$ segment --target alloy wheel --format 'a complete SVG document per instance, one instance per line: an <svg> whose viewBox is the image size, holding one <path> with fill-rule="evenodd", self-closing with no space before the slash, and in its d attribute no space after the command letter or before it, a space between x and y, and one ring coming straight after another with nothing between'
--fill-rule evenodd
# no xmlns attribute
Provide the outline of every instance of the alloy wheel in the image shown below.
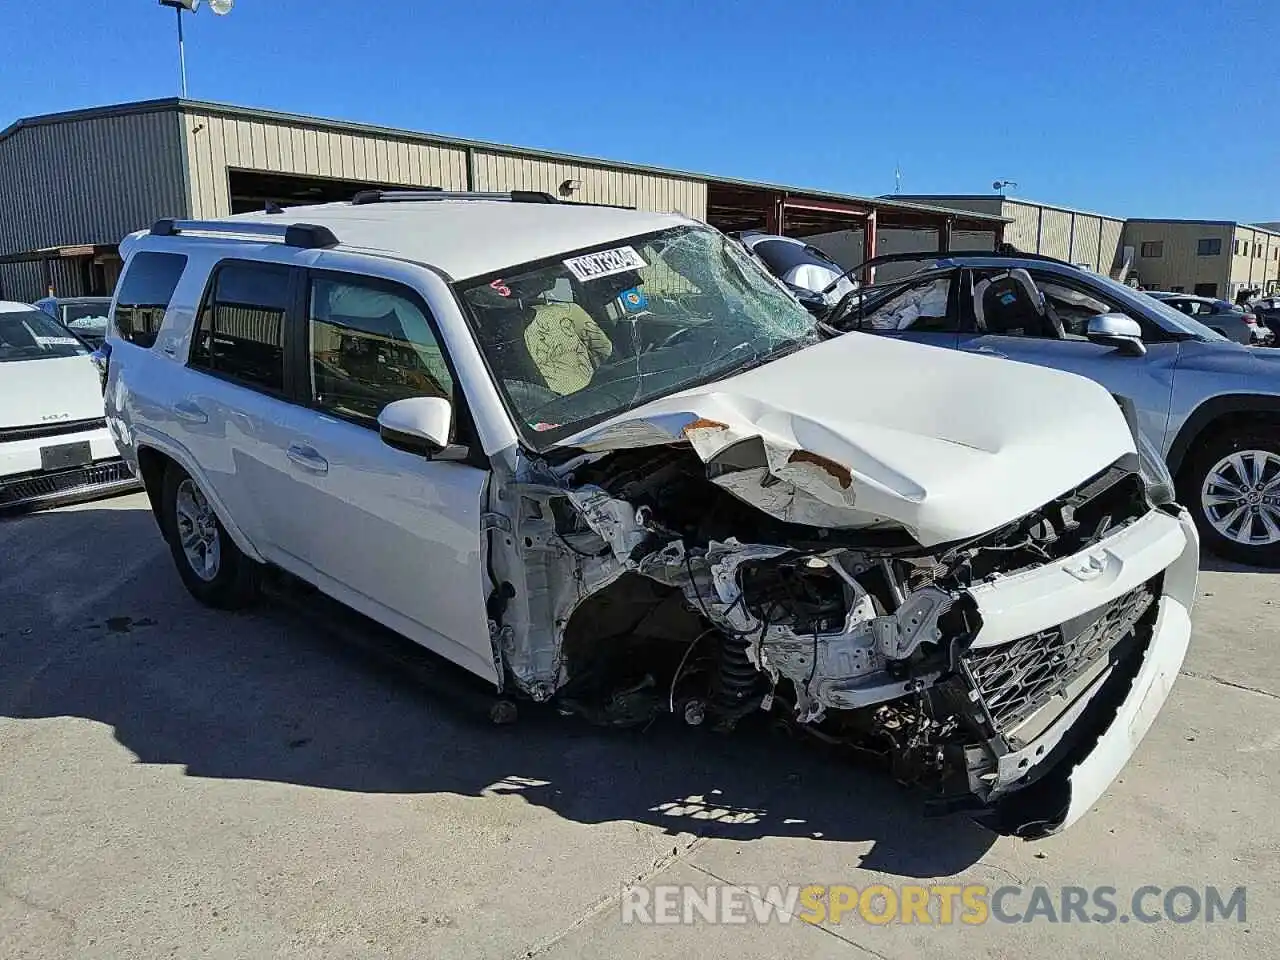
<svg viewBox="0 0 1280 960"><path fill-rule="evenodd" d="M192 571L202 580L208 582L216 577L220 568L220 538L215 515L205 496L190 478L184 478L176 489L175 512L178 536L185 556Z"/></svg>
<svg viewBox="0 0 1280 960"><path fill-rule="evenodd" d="M1280 455L1264 450L1239 450L1224 456L1207 473L1200 488L1201 505L1207 521L1219 534L1236 543L1247 546L1268 546L1280 542Z"/></svg>

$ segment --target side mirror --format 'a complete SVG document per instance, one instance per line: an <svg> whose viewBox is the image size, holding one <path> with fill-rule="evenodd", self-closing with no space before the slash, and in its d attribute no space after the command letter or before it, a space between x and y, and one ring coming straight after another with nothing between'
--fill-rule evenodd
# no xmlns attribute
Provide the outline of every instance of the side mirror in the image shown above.
<svg viewBox="0 0 1280 960"><path fill-rule="evenodd" d="M379 431L382 441L395 448L430 456L448 448L452 419L452 405L449 400L438 397L410 397L387 404L378 415Z"/></svg>
<svg viewBox="0 0 1280 960"><path fill-rule="evenodd" d="M1086 332L1088 340L1095 343L1114 347L1127 355L1142 356L1146 354L1146 348L1143 342L1141 328L1138 322L1122 314L1112 314L1095 315L1089 320Z"/></svg>

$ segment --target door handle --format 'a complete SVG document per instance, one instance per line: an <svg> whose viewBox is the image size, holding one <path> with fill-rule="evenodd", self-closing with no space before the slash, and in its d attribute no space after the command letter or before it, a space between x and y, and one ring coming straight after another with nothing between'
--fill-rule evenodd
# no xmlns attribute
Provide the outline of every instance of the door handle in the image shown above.
<svg viewBox="0 0 1280 960"><path fill-rule="evenodd" d="M198 424L207 424L209 415L191 400L184 400L175 404L172 408L174 415L179 419L189 423Z"/></svg>
<svg viewBox="0 0 1280 960"><path fill-rule="evenodd" d="M293 462L304 468L313 472L323 474L328 472L328 462L312 447L305 444L294 443L288 447L287 456Z"/></svg>

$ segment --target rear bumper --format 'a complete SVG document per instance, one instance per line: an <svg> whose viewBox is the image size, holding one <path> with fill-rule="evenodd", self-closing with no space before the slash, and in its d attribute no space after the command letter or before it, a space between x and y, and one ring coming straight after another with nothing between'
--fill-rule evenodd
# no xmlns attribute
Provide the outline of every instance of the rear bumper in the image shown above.
<svg viewBox="0 0 1280 960"><path fill-rule="evenodd" d="M0 510L24 507L44 506L94 498L137 488L140 484L129 467L122 459L106 427L77 433L11 441L0 444ZM41 448L74 443L88 443L91 462L53 470L43 469Z"/></svg>
<svg viewBox="0 0 1280 960"><path fill-rule="evenodd" d="M1165 702L1188 649L1199 561L1199 540L1189 514L1184 509L1175 517L1156 510L1118 535L1073 558L973 591L984 623L974 644L999 645L1066 621L1074 615L1122 600L1147 584L1160 584L1153 606L1138 629L1138 643L1123 655L1102 656L1080 677L1066 701L1058 698L1009 733L1006 752L998 757L983 786L988 806L979 819L999 832L1034 838L1058 832L1073 824L1096 803L1138 747Z"/></svg>

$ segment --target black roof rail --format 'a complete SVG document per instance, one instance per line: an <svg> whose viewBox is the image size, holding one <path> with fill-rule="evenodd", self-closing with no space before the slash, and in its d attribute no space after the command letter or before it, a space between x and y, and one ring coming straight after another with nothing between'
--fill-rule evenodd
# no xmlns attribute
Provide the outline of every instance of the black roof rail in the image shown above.
<svg viewBox="0 0 1280 960"><path fill-rule="evenodd" d="M322 249L337 246L339 241L329 228L321 225L304 223L284 224L226 220L177 220L170 217L155 221L149 232L154 236L171 236L192 232L239 237L261 237L280 241L289 246L308 249Z"/></svg>
<svg viewBox="0 0 1280 960"><path fill-rule="evenodd" d="M551 194L542 191L516 190L499 192L471 191L445 191L437 187L432 187L419 190L389 190L373 189L361 191L352 197L351 204L358 205L387 202L434 201L453 200L479 200L502 201L521 203L546 203L557 204L563 202Z"/></svg>

